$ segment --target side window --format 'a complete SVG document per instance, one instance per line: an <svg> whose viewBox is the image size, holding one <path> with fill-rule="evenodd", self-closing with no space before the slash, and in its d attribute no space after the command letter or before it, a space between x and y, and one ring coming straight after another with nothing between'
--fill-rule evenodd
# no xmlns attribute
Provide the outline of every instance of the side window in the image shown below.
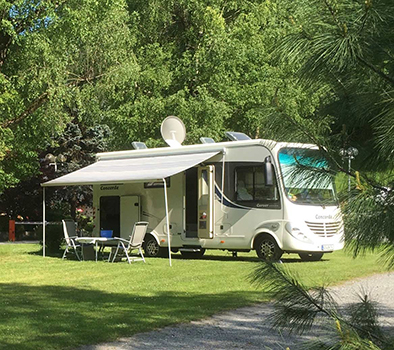
<svg viewBox="0 0 394 350"><path fill-rule="evenodd" d="M253 167L246 167L242 168L236 168L236 199L241 201L254 200L254 176Z"/></svg>
<svg viewBox="0 0 394 350"><path fill-rule="evenodd" d="M264 204L272 204L279 201L279 198L276 183L272 186L266 186L264 167L260 165L256 166L240 166L235 168L235 201L241 204L254 207L265 206Z"/></svg>

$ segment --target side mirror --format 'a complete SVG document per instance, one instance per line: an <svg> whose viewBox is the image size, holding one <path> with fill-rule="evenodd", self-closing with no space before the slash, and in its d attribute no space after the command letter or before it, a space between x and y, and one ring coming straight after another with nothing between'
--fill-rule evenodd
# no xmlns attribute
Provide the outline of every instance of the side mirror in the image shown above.
<svg viewBox="0 0 394 350"><path fill-rule="evenodd" d="M273 166L271 162L271 157L269 156L268 155L265 159L265 164L264 162L265 168L264 166L265 176L265 185L268 186L273 186L274 184L274 178L273 180L274 173Z"/></svg>

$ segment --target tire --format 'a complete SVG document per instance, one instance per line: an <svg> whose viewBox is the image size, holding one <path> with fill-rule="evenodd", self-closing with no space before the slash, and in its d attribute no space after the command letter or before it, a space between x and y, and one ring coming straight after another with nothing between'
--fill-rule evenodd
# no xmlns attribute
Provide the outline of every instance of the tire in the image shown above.
<svg viewBox="0 0 394 350"><path fill-rule="evenodd" d="M298 254L301 259L301 260L306 261L319 261L323 257L324 253L300 253Z"/></svg>
<svg viewBox="0 0 394 350"><path fill-rule="evenodd" d="M258 237L257 236L254 246L257 256L261 259L267 261L278 261L281 257L283 253L283 251L281 250L273 237L269 235L262 235Z"/></svg>
<svg viewBox="0 0 394 350"><path fill-rule="evenodd" d="M193 259L194 258L201 258L204 254L206 249L202 248L200 250L195 252L185 251L180 251L182 256L185 258Z"/></svg>
<svg viewBox="0 0 394 350"><path fill-rule="evenodd" d="M168 257L168 249L164 247L160 247L156 240L152 235L149 235L145 237L145 238L143 246L144 250L145 256L150 257Z"/></svg>

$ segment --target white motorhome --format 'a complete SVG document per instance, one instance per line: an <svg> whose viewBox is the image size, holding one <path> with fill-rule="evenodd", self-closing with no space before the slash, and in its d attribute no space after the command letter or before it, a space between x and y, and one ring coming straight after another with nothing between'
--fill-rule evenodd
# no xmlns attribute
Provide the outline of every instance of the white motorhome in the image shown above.
<svg viewBox="0 0 394 350"><path fill-rule="evenodd" d="M108 164L112 161L121 180L122 164L125 171L155 171L166 175L139 182L118 180L114 177L108 182L102 179L93 182L95 235L100 236L100 230L112 230L114 236L127 237L134 222L149 221L149 228L144 240L144 248L146 256L160 256L166 254L169 242L172 252L180 252L186 256L201 256L206 249L228 250L235 253L255 250L260 258L278 260L284 252L297 253L305 260L319 260L323 255L343 248L343 228L341 216L332 180L324 183L307 181L296 175L290 175L300 159L307 153L306 159L311 163L325 164L317 146L306 144L278 142L259 139L250 139L242 134L239 140L214 143L205 143L193 145L102 153L97 155L97 164ZM166 193L168 198L168 224L166 209Z"/></svg>

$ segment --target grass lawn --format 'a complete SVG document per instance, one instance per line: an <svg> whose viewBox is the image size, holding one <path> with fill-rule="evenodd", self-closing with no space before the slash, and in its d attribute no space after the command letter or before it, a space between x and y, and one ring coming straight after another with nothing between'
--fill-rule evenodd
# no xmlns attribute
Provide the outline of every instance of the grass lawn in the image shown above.
<svg viewBox="0 0 394 350"><path fill-rule="evenodd" d="M39 245L16 245L0 245L0 349L61 349L74 348L80 345L98 343L172 324L206 317L221 311L267 300L270 296L249 283L247 277L258 263L254 253L240 253L238 258L232 258L230 253L209 251L201 260L184 260L177 254L173 254L173 268L168 267L168 259L147 259L147 263L139 262L129 265L125 262L112 264L104 262L62 260L58 257L41 258ZM384 272L384 268L372 254L354 259L343 251L325 255L321 262L301 262L296 255L284 255L283 262L292 270L296 271L301 280L310 287L323 283L336 284L346 280L375 273Z"/></svg>

